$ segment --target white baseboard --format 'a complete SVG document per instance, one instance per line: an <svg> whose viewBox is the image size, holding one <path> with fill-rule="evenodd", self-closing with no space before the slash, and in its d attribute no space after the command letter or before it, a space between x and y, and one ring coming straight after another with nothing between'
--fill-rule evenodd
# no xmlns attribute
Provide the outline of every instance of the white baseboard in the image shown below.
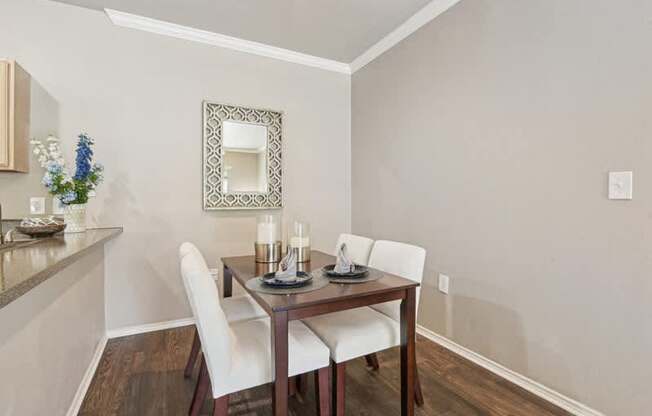
<svg viewBox="0 0 652 416"><path fill-rule="evenodd" d="M105 334L100 340L97 345L92 358L86 370L67 413L67 416L77 416L94 375L99 364L107 343L108 339Z"/></svg>
<svg viewBox="0 0 652 416"><path fill-rule="evenodd" d="M507 368L444 337L435 333L421 325L417 325L417 333L451 351L526 390L563 409L577 416L605 416L604 414L547 387Z"/></svg>
<svg viewBox="0 0 652 416"><path fill-rule="evenodd" d="M194 318L184 318L175 320L126 327L109 330L107 332L107 338L111 339L121 337L168 329L191 325L195 324Z"/></svg>

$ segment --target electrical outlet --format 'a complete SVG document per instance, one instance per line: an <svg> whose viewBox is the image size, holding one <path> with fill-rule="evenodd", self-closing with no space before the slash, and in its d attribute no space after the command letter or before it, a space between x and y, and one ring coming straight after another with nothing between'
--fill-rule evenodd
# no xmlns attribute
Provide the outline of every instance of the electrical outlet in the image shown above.
<svg viewBox="0 0 652 416"><path fill-rule="evenodd" d="M438 287L439 291L445 294L449 294L449 276L441 273L439 274L438 283Z"/></svg>
<svg viewBox="0 0 652 416"><path fill-rule="evenodd" d="M608 198L611 200L632 200L633 182L633 172L629 171L623 172L609 172L609 181Z"/></svg>
<svg viewBox="0 0 652 416"><path fill-rule="evenodd" d="M43 197L31 197L30 200L30 214L33 215L41 215L45 214L45 198Z"/></svg>
<svg viewBox="0 0 652 416"><path fill-rule="evenodd" d="M210 270L209 268L209 272L213 279L217 281L218 279L219 281L219 269L215 268L211 268Z"/></svg>

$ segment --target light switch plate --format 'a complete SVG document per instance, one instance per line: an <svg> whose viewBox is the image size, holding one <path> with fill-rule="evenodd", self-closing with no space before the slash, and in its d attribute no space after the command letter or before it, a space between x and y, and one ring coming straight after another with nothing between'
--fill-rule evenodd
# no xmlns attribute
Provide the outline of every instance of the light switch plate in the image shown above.
<svg viewBox="0 0 652 416"><path fill-rule="evenodd" d="M45 213L45 198L43 197L31 197L30 200L30 214L33 215L44 215Z"/></svg>
<svg viewBox="0 0 652 416"><path fill-rule="evenodd" d="M445 294L449 294L449 276L440 273L439 275L438 282L438 287L439 291Z"/></svg>
<svg viewBox="0 0 652 416"><path fill-rule="evenodd" d="M53 215L64 215L64 206L59 199L60 198L54 197L52 200L52 211Z"/></svg>
<svg viewBox="0 0 652 416"><path fill-rule="evenodd" d="M629 171L624 171L622 172L609 172L609 187L608 194L610 200L631 200L633 193L633 172Z"/></svg>

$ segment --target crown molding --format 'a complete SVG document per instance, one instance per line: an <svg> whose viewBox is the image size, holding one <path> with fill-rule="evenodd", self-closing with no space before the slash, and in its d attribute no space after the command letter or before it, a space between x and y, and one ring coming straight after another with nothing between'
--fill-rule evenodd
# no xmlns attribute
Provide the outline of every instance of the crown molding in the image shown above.
<svg viewBox="0 0 652 416"><path fill-rule="evenodd" d="M395 29L359 56L350 64L306 54L257 42L251 41L155 19L106 8L105 12L113 24L120 26L225 48L321 69L350 75L374 60L388 50L432 20L456 4L461 0L433 0Z"/></svg>
<svg viewBox="0 0 652 416"><path fill-rule="evenodd" d="M103 9L113 24L120 26L173 37L220 47L303 65L345 74L351 74L351 69L349 64L310 55L290 50L238 38L159 20L110 9Z"/></svg>
<svg viewBox="0 0 652 416"><path fill-rule="evenodd" d="M461 0L433 0L416 13L401 25L383 38L354 60L350 65L351 73L354 73L390 49L429 22L449 9Z"/></svg>

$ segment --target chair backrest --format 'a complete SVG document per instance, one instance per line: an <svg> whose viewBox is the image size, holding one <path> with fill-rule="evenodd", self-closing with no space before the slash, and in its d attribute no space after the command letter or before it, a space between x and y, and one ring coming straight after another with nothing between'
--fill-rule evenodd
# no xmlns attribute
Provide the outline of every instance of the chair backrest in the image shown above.
<svg viewBox="0 0 652 416"><path fill-rule="evenodd" d="M181 260L181 272L187 296L193 312L202 348L211 380L218 380L230 371L231 364L233 335L225 315L220 305L218 292L214 281L211 277L199 253L189 252Z"/></svg>
<svg viewBox="0 0 652 416"><path fill-rule="evenodd" d="M188 242L181 243L179 250L179 260L182 260L185 255L191 254L195 255L201 262L204 266L207 271L211 274L211 279L212 277L215 281L218 277L217 273L210 273L209 266L200 250L192 243ZM218 290L219 293L219 287Z"/></svg>
<svg viewBox="0 0 652 416"><path fill-rule="evenodd" d="M190 253L193 253L201 255L201 253L197 247L192 243L188 242L183 242L179 248L179 259L181 260L186 255Z"/></svg>
<svg viewBox="0 0 652 416"><path fill-rule="evenodd" d="M421 283L423 279L423 273L425 264L426 252L423 248L416 246L403 243L383 240L379 240L374 243L369 260L369 266L379 270ZM398 321L400 320L400 302L389 302L371 306L373 308ZM420 286L416 291L416 306L418 311L420 296Z"/></svg>
<svg viewBox="0 0 652 416"><path fill-rule="evenodd" d="M369 257L374 241L368 238L351 234L346 234L344 233L339 236L335 249L335 256L343 243L346 244L346 249L348 254L353 262L360 265L368 265Z"/></svg>

